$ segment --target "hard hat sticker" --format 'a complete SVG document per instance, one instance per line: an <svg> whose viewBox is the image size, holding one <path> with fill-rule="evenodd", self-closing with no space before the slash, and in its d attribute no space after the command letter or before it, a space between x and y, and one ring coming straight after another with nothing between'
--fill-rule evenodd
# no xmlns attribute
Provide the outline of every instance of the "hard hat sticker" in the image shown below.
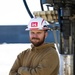
<svg viewBox="0 0 75 75"><path fill-rule="evenodd" d="M38 27L38 22L32 22L31 25L31 27Z"/></svg>

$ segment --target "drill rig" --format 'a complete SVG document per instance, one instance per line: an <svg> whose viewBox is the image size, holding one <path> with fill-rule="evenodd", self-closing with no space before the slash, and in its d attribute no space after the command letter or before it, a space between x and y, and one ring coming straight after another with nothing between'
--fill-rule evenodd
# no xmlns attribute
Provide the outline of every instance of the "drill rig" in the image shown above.
<svg viewBox="0 0 75 75"><path fill-rule="evenodd" d="M75 70L74 72L75 68L75 63L74 65L75 61L75 37L74 39L75 35L75 30L74 32L75 26L75 7L74 9L75 4L75 0L40 0L40 4L42 11L34 11L33 13L35 17L39 16L43 18L49 22L49 24L53 27L48 29L52 31L53 31L55 39L56 44L58 49L58 51L60 55L60 66L59 75L75 75ZM58 43L55 31L57 30L60 31L60 41L58 46ZM32 18L33 16L30 12L26 4L26 2L27 1L23 0L24 3L27 8L27 10L29 14L31 17ZM44 5L48 8L47 9L45 12ZM50 10L50 7L53 7L53 10ZM58 22L59 26L55 26L55 24L57 24Z"/></svg>

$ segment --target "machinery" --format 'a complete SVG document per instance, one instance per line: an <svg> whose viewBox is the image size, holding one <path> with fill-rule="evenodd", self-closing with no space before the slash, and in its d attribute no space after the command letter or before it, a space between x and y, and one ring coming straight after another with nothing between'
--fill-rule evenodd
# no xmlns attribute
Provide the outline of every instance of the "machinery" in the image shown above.
<svg viewBox="0 0 75 75"><path fill-rule="evenodd" d="M35 17L40 16L47 20L50 24L51 26L52 24L52 28L49 28L49 30L52 30L54 34L56 45L57 43L57 47L60 55L60 66L59 75L75 75L75 70L74 72L75 66L74 62L75 64L75 37L74 39L75 35L75 30L74 32L75 26L75 7L74 9L75 4L75 0L40 0L40 6L42 10L41 11L37 11L33 12L33 13ZM26 3L26 0L23 0L24 3L26 8L27 8L27 10L31 18L33 17L33 16L30 11ZM60 31L60 41L58 46L58 43L56 35L56 30ZM44 8L44 4L47 8L47 9L45 12ZM53 7L53 11L52 11L48 8ZM59 26L55 26L55 24L56 24L59 23L60 27Z"/></svg>

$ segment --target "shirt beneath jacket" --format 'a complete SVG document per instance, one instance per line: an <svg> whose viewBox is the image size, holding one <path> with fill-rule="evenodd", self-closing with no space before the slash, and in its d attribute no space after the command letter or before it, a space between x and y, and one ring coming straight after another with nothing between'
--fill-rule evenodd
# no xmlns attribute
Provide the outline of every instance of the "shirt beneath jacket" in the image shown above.
<svg viewBox="0 0 75 75"><path fill-rule="evenodd" d="M46 43L38 47L31 46L33 47L30 49L25 50L18 55L17 58L14 63L9 73L9 75L58 75L59 69L59 59L58 54L55 48L54 44Z"/></svg>

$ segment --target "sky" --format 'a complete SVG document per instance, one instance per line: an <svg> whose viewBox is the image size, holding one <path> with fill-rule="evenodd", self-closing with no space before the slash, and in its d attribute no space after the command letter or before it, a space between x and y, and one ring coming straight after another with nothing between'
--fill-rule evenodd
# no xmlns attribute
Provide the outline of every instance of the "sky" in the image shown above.
<svg viewBox="0 0 75 75"><path fill-rule="evenodd" d="M23 0L0 0L0 25L23 25L28 24L28 23L30 19L30 17L26 10L25 6L24 5ZM29 8L33 14L33 11L40 11L41 10L40 5L40 0L26 0Z"/></svg>

